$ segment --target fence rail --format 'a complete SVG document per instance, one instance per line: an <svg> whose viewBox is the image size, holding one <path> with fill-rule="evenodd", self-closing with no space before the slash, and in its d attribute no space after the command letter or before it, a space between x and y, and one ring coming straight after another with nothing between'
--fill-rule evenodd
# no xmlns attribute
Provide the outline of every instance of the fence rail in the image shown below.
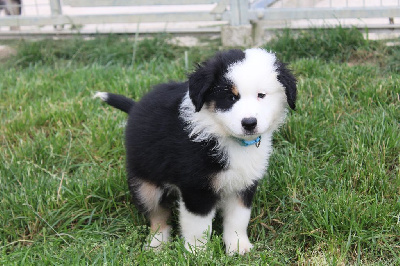
<svg viewBox="0 0 400 266"><path fill-rule="evenodd" d="M295 8L273 9L275 8L256 10L251 10L249 18L254 21L261 20L287 20L310 19L330 19L353 18L378 18L382 17L386 18L393 17L400 17L400 8L386 7L353 7L349 8Z"/></svg>
<svg viewBox="0 0 400 266"><path fill-rule="evenodd" d="M64 4L77 7L89 7L112 6L139 6L162 5L182 5L189 2L192 5L213 4L217 1L214 0L192 0L188 1L176 0L171 0L167 1L159 0L94 0L63 0Z"/></svg>

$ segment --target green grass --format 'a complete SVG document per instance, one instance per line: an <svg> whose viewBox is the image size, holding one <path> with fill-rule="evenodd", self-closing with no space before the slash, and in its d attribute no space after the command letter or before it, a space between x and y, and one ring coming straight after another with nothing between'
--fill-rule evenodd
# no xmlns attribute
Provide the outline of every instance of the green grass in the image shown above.
<svg viewBox="0 0 400 266"><path fill-rule="evenodd" d="M16 44L18 54L0 66L0 264L71 264L135 264L221 265L244 264L260 265L265 264L400 264L400 100L399 47L386 48L381 42L365 41L353 31L340 28L331 30L302 32L295 38L288 32L266 46L288 61L298 78L299 97L296 112L292 112L274 140L275 149L270 162L270 167L256 194L248 234L256 248L244 257L225 255L220 225L215 224L216 229L205 252L196 256L185 252L182 241L175 229L174 240L159 254L141 249L149 231L146 221L130 203L124 167L123 126L126 116L121 112L107 107L91 98L94 91L111 91L139 99L152 85L171 80L184 80L186 72L183 52L188 51L190 66L220 49L217 45L189 48L172 46L164 36L135 43L130 38L111 36L88 41L77 39L58 41L20 42Z"/></svg>
<svg viewBox="0 0 400 266"><path fill-rule="evenodd" d="M355 50L368 48L368 41L363 38L359 30L354 28L348 29L338 27L334 30L322 28L318 28L307 31L301 32L299 36L293 39L293 32L288 29L284 30L278 34L278 38L276 38L269 43L269 46L272 46L275 51L279 52L281 58L286 61L291 61L298 58L308 58L313 57L326 60L336 60L345 61L349 59Z"/></svg>

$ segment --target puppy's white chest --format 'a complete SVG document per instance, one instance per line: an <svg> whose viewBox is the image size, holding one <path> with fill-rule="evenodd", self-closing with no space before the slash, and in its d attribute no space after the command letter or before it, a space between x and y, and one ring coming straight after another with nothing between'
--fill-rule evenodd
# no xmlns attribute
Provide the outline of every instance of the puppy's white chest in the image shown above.
<svg viewBox="0 0 400 266"><path fill-rule="evenodd" d="M268 165L268 160L272 149L270 139L265 139L258 148L254 145L246 147L241 146L236 142L226 144L227 159L229 164L227 169L219 173L214 179L213 184L215 191L221 191L229 193L241 191L252 185L255 181L260 179L263 177Z"/></svg>

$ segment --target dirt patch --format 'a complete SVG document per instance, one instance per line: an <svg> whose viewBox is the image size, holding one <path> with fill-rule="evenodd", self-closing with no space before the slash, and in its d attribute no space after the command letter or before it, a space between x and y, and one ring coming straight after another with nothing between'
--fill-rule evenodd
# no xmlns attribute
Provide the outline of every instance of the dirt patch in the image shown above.
<svg viewBox="0 0 400 266"><path fill-rule="evenodd" d="M375 65L377 66L381 65L384 60L384 55L379 51L358 50L353 53L349 59L347 63L349 66L362 65Z"/></svg>
<svg viewBox="0 0 400 266"><path fill-rule="evenodd" d="M3 60L8 58L17 54L17 52L14 48L4 45L0 45L0 60Z"/></svg>

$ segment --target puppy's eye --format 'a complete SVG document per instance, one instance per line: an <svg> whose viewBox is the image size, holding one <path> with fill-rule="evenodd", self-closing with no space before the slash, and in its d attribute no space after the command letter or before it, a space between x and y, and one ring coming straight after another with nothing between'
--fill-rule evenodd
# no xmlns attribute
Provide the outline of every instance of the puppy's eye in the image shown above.
<svg viewBox="0 0 400 266"><path fill-rule="evenodd" d="M239 97L235 95L231 95L230 98L231 101L236 101L240 98Z"/></svg>
<svg viewBox="0 0 400 266"><path fill-rule="evenodd" d="M267 95L265 93L258 93L258 98L262 99Z"/></svg>

